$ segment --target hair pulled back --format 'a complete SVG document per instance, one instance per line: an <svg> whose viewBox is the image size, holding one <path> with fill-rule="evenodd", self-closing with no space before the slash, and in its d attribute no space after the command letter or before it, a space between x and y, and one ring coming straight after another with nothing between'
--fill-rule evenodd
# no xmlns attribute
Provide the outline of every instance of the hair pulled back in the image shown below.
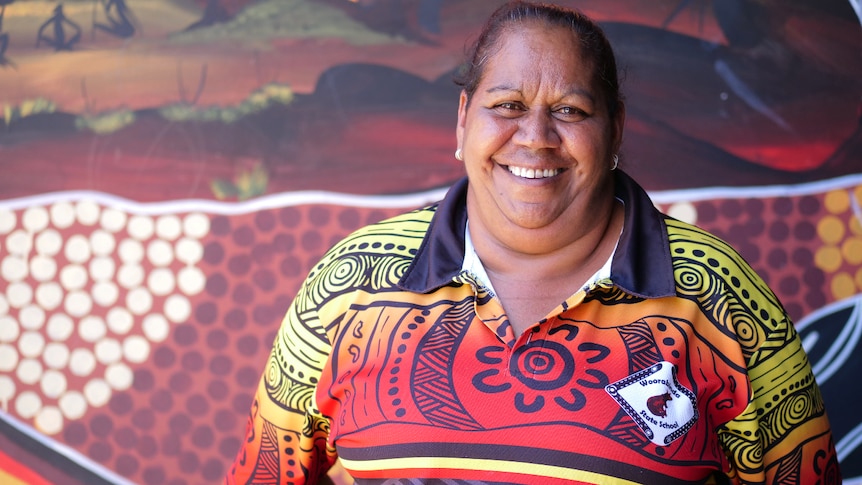
<svg viewBox="0 0 862 485"><path fill-rule="evenodd" d="M502 34L508 29L530 21L540 21L549 26L557 26L568 29L576 36L580 43L582 53L593 61L595 72L608 104L608 108L611 118L615 118L624 102L620 88L615 55L608 39L599 25L580 11L549 4L520 1L511 1L498 8L488 19L476 40L467 52L467 59L461 70L455 77L455 83L463 88L470 100L481 80L487 62L497 48Z"/></svg>

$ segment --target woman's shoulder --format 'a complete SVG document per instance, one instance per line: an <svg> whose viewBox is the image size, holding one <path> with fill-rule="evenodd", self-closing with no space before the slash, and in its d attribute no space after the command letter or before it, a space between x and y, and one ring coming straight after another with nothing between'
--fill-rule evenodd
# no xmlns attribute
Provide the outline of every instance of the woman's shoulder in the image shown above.
<svg viewBox="0 0 862 485"><path fill-rule="evenodd" d="M342 246L346 244L358 244L376 246L380 244L387 245L398 242L412 246L411 241L417 246L426 232L436 210L436 204L400 214L363 227L350 234L335 246Z"/></svg>
<svg viewBox="0 0 862 485"><path fill-rule="evenodd" d="M737 250L722 238L693 224L684 222L668 217L666 222L669 244L677 285L684 293L721 292L730 292L736 295L743 306L778 307L781 306L771 289ZM752 304L755 299L758 303Z"/></svg>
<svg viewBox="0 0 862 485"><path fill-rule="evenodd" d="M310 270L303 286L307 291L300 299L306 307L320 306L326 300L361 289L371 292L384 291L388 288L395 288L398 280L412 261L423 239L435 210L434 205L401 214L366 226L356 230L330 248ZM306 302L305 297L311 298Z"/></svg>
<svg viewBox="0 0 862 485"><path fill-rule="evenodd" d="M704 229L692 223L682 221L669 216L665 216L665 223L672 256L687 253L696 258L705 257L709 254L724 254L730 257L743 259L735 249L719 236Z"/></svg>
<svg viewBox="0 0 862 485"><path fill-rule="evenodd" d="M409 257L413 255L420 245L425 235L436 210L435 204L400 214L360 228L351 233L332 246L323 259L322 263L331 262L347 256L359 254L370 256L374 255L381 256Z"/></svg>

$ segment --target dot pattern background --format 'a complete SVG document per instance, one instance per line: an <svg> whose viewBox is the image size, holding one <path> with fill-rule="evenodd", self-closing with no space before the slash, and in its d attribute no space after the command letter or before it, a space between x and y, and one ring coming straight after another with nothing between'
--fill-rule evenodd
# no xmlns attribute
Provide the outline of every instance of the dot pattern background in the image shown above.
<svg viewBox="0 0 862 485"><path fill-rule="evenodd" d="M354 229L410 209L404 203L381 209L308 203L227 216L198 211L149 215L82 198L0 212L0 408L15 418L133 482L148 485L218 483L238 450L251 400L280 320L301 281L327 248ZM658 205L663 211L713 232L733 244L774 289L795 321L826 305L862 293L862 185L850 185L806 195L756 198L720 197L695 202L663 200Z"/></svg>

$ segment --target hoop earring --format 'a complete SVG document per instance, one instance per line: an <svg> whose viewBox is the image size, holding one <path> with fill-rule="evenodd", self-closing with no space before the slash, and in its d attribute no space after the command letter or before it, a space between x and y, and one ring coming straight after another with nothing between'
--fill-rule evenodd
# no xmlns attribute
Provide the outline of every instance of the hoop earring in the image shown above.
<svg viewBox="0 0 862 485"><path fill-rule="evenodd" d="M613 162L612 164L611 171L613 171L617 169L619 164L619 156L616 154L615 153L612 157Z"/></svg>
<svg viewBox="0 0 862 485"><path fill-rule="evenodd" d="M456 150L454 155L457 160L461 161L465 160L463 158L463 153L461 148L456 149Z"/></svg>

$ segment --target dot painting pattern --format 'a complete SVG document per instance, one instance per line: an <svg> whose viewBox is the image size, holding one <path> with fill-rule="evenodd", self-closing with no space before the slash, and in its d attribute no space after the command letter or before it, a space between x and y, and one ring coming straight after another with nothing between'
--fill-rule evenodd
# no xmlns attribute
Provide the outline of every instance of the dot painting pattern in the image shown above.
<svg viewBox="0 0 862 485"><path fill-rule="evenodd" d="M329 246L356 228L405 211L410 207L379 209L308 204L228 216L193 212L150 216L135 214L87 200L66 201L20 210L0 209L0 408L136 484L175 484L218 483L240 446L252 397L281 318L303 278ZM657 204L671 216L694 223L730 242L765 279L796 320L831 302L862 291L862 226L858 209L862 202L862 186L813 195L753 199L731 198Z"/></svg>
<svg viewBox="0 0 862 485"><path fill-rule="evenodd" d="M152 218L140 216L128 220L122 212L103 208L90 201L61 202L48 207L33 207L17 212L5 210L0 217L6 245L0 255L0 275L4 284L0 296L0 312L3 324L0 334L0 369L15 373L16 381L3 380L3 408L27 409L22 417L31 418L36 429L48 435L58 435L63 429L65 421L79 419L88 409L103 406L115 392L128 389L132 382L131 365L146 361L153 343L142 330L144 315L161 316L176 322L183 321L188 300L201 291L201 285L189 284L175 291L171 274L196 270L195 249L201 246L200 236L205 235L210 219L203 214L169 215ZM183 236L183 245L176 245L138 228L155 223L163 227L190 227L190 235ZM154 276L149 284L137 279L116 279L116 268L128 265ZM135 251L116 252L117 246L134 247L145 243L160 250L147 259ZM187 262L170 266L174 253ZM174 240L181 236L177 231L171 231Z"/></svg>
<svg viewBox="0 0 862 485"><path fill-rule="evenodd" d="M333 218L333 208L316 206L278 209L239 216L214 216L197 213L156 216L132 215L88 200L20 211L0 210L0 237L5 243L0 260L0 406L43 433L73 447L96 462L139 484L162 484L171 476L174 484L217 483L239 448L245 419L267 353L283 313L306 271L325 251L324 241L337 240L356 228L409 209L365 210L346 208Z"/></svg>
<svg viewBox="0 0 862 485"><path fill-rule="evenodd" d="M694 206L696 210L686 209L680 210L679 206L693 206L689 203L657 205L665 212L687 222L693 222L731 243L779 297L792 319L796 321L831 302L839 301L862 292L862 190L862 185L830 190L820 194L756 199L720 199L697 202Z"/></svg>

